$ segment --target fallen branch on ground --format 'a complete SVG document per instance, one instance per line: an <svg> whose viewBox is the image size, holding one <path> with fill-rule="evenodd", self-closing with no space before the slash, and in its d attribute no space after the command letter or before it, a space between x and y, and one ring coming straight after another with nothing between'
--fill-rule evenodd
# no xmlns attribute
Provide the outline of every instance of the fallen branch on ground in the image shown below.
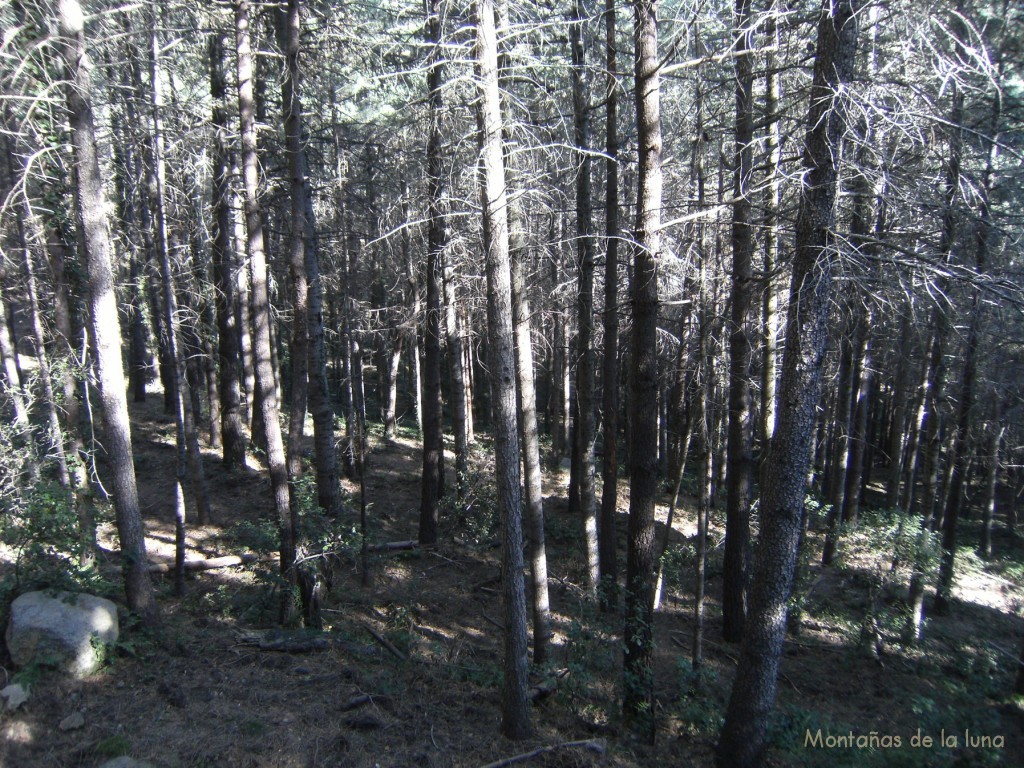
<svg viewBox="0 0 1024 768"><path fill-rule="evenodd" d="M535 704L545 699L551 695L556 691L560 681L568 677L570 673L570 669L566 668L557 671L553 677L529 688L527 694L529 701Z"/></svg>
<svg viewBox="0 0 1024 768"><path fill-rule="evenodd" d="M416 540L404 540L371 545L367 546L367 552L387 552L407 550L417 549L420 543Z"/></svg>
<svg viewBox="0 0 1024 768"><path fill-rule="evenodd" d="M306 653L327 650L339 642L327 635L309 635L305 633L283 634L275 632L271 634L264 634L256 632L245 632L240 635L240 644L244 645L253 646L260 650L290 653Z"/></svg>
<svg viewBox="0 0 1024 768"><path fill-rule="evenodd" d="M407 661L406 655L404 654L385 637L376 631L368 624L363 624L364 627L374 639L397 658L402 661Z"/></svg>
<svg viewBox="0 0 1024 768"><path fill-rule="evenodd" d="M184 567L185 571L203 571L246 564L258 560L258 556L251 553L240 555L233 555L204 559L185 560ZM148 569L150 573L172 573L175 569L175 563L151 563Z"/></svg>
<svg viewBox="0 0 1024 768"><path fill-rule="evenodd" d="M603 740L580 740L539 747L531 751L496 761L483 766L482 768L500 768L529 760L542 755L561 749L577 748L590 750L600 755L605 753L606 748Z"/></svg>

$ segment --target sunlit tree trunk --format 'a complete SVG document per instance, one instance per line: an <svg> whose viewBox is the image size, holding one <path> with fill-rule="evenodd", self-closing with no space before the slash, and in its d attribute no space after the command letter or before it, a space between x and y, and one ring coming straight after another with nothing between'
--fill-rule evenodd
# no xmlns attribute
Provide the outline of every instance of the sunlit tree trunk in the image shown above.
<svg viewBox="0 0 1024 768"><path fill-rule="evenodd" d="M158 608L149 577L143 523L139 506L121 355L121 338L112 270L103 183L98 162L89 71L83 61L86 56L83 12L78 0L59 0L59 19L62 49L68 80L65 92L76 173L76 202L89 287L89 310L100 389L100 400L106 426L105 448L111 460L111 480L128 607L148 624L158 621Z"/></svg>
<svg viewBox="0 0 1024 768"><path fill-rule="evenodd" d="M280 17L285 27L282 37L286 58L286 76L282 90L285 113L286 150L291 181L291 265L295 275L295 298L300 303L299 283L305 283L306 293L304 351L292 348L293 366L303 352L307 358L301 373L293 369L293 388L299 385L296 376L304 376L307 405L313 421L315 469L318 505L332 516L339 512L340 493L334 437L334 415L330 400L327 376L327 359L323 311L323 288L320 269L320 255L306 153L302 109L300 63L299 58L302 28L300 0L289 0L285 17ZM290 423L292 448L301 447L302 428L296 427L294 412ZM298 399L293 389L292 408L299 409ZM297 313L292 322L298 322ZM299 463L293 456L293 464Z"/></svg>
<svg viewBox="0 0 1024 768"><path fill-rule="evenodd" d="M594 290L595 251L593 232L589 122L589 107L585 80L584 21L586 13L581 0L575 0L574 17L570 30L574 132L574 141L579 152L576 163L576 248L578 283L577 310L576 389L577 417L575 427L579 450L579 502L582 521L588 592L596 598L600 580L594 456L596 434L594 393L595 385L595 352L593 348L594 324Z"/></svg>
<svg viewBox="0 0 1024 768"><path fill-rule="evenodd" d="M260 416L267 442L267 457L280 543L280 572L287 584L294 585L295 538L293 517L290 507L288 475L281 429L271 350L270 312L262 211L258 198L258 162L256 140L249 0L234 0L236 32L239 107L241 122L242 157L241 162L244 182L247 248L250 259L250 280L252 301L255 383L261 408ZM292 589L285 589L282 596L281 619L287 618L291 609Z"/></svg>
<svg viewBox="0 0 1024 768"><path fill-rule="evenodd" d="M657 488L658 390L657 328L658 312L657 262L659 256L662 197L662 135L660 113L660 88L656 0L634 0L634 68L639 170L633 271L630 284L633 318L630 413L630 490L624 636L624 712L634 719L653 704L653 610L655 577L654 507ZM653 718L648 725L653 729Z"/></svg>
<svg viewBox="0 0 1024 768"><path fill-rule="evenodd" d="M498 56L494 9L491 0L479 0L476 4L476 72L480 94L478 101L478 118L480 137L481 200L487 280L488 331L497 494L502 523L502 591L504 611L504 677L502 687L502 732L507 738L522 739L531 733L528 703L526 602L523 567L519 440L517 433L515 361L509 246L508 208L502 141L502 122L498 80Z"/></svg>
<svg viewBox="0 0 1024 768"><path fill-rule="evenodd" d="M616 36L616 0L606 0L604 12L606 65L606 160L605 239L606 245L604 287L602 386L603 437L602 488L599 534L599 571L601 575L601 608L609 612L615 609L618 599L617 527L616 523L618 492L619 363L618 356L619 314L618 299L619 206L618 153L618 84Z"/></svg>
<svg viewBox="0 0 1024 768"><path fill-rule="evenodd" d="M857 42L856 2L852 0L826 0L821 10L803 160L804 172L795 231L795 247L778 413L764 475L765 484L761 491L761 530L753 563L748 617L738 667L716 754L717 764L723 768L753 768L762 764L769 717L775 701L777 676L800 535L806 487L827 336L827 320L832 294L831 275L833 254L832 235L837 188L839 146L845 126L844 87L852 78Z"/></svg>
<svg viewBox="0 0 1024 768"><path fill-rule="evenodd" d="M747 553L749 535L749 512L753 472L750 369L752 353L749 325L753 298L753 256L752 205L748 196L752 173L753 151L753 55L750 51L752 34L750 0L736 0L735 11L736 59L734 190L732 233L733 262L731 312L729 336L729 369L726 527L722 599L723 639L734 643L742 638L746 611Z"/></svg>

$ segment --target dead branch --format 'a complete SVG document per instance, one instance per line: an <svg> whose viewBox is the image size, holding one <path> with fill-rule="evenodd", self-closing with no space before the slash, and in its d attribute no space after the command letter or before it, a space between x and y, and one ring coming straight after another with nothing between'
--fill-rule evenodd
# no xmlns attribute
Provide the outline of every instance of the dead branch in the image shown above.
<svg viewBox="0 0 1024 768"><path fill-rule="evenodd" d="M364 627L372 637L394 656L403 662L408 660L406 656L386 638L375 630L368 624L363 624Z"/></svg>
<svg viewBox="0 0 1024 768"><path fill-rule="evenodd" d="M256 554L248 553L241 555L233 555L204 559L185 560L184 567L185 571L204 571L246 564L260 559ZM150 573L170 573L174 571L174 563L151 563L148 569Z"/></svg>
<svg viewBox="0 0 1024 768"><path fill-rule="evenodd" d="M560 681L568 677L570 673L570 669L566 668L557 671L554 677L537 684L529 688L527 696L530 701L535 704L545 699L554 693L557 689Z"/></svg>
<svg viewBox="0 0 1024 768"><path fill-rule="evenodd" d="M561 749L581 748L603 755L606 750L604 740L580 740L539 747L528 752L506 758L487 764L481 768L500 768L529 760L542 755Z"/></svg>

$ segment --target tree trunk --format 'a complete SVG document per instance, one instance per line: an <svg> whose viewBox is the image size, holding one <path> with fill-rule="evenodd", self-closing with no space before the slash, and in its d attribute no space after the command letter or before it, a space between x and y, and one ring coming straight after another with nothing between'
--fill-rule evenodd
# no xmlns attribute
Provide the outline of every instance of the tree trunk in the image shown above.
<svg viewBox="0 0 1024 768"><path fill-rule="evenodd" d="M919 429L923 446L921 502L920 506L921 528L908 594L910 612L904 630L905 639L911 643L920 640L924 622L925 564L924 539L932 527L936 504L941 447L940 432L940 421L937 407L945 385L946 371L946 349L951 331L951 323L947 308L940 300L932 309L932 334L921 409L921 425ZM963 94L955 80L952 85L952 103L949 123L950 129L944 195L944 208L939 250L942 260L947 263L951 261L959 227L958 216L955 206L960 186L962 149ZM941 278L938 290L944 296L948 289L948 278Z"/></svg>
<svg viewBox="0 0 1024 768"><path fill-rule="evenodd" d="M1003 422L1003 405L996 399L992 407L993 418L989 426L989 439L986 459L987 461L982 527L982 535L980 548L982 557L988 560L992 558L992 532L994 519L996 514L998 481L1000 468L1000 448L1006 428Z"/></svg>
<svg viewBox="0 0 1024 768"><path fill-rule="evenodd" d="M658 308L657 260L660 255L662 188L659 54L657 44L657 0L634 0L635 49L634 64L639 176L637 186L636 241L630 285L633 319L630 413L630 489L624 642L624 711L629 718L637 718L647 709L651 738L654 732L653 705L653 609L655 578L654 508L657 489L658 385L657 332Z"/></svg>
<svg viewBox="0 0 1024 768"><path fill-rule="evenodd" d="M292 590L294 583L295 540L294 523L290 506L288 474L280 423L278 401L272 361L269 294L267 284L268 272L265 252L262 210L258 198L258 163L254 111L252 53L250 41L250 0L234 0L236 32L239 107L241 119L242 165L244 183L247 249L250 259L250 278L254 332L253 349L256 387L261 408L259 414L267 439L267 457L280 543L280 574L289 586L282 594L281 619L286 619L291 610Z"/></svg>
<svg viewBox="0 0 1024 768"><path fill-rule="evenodd" d="M753 475L750 368L752 353L749 325L753 296L753 256L752 207L748 195L752 174L753 148L753 63L750 0L736 0L735 10L736 58L734 189L732 233L733 270L732 278L731 321L729 337L729 369L726 526L722 599L723 637L729 643L742 639L746 607L747 557L751 487Z"/></svg>
<svg viewBox="0 0 1024 768"><path fill-rule="evenodd" d="M427 152L428 218L426 273L426 312L424 317L423 400L422 425L423 442L419 539L422 545L434 544L437 540L438 508L443 489L443 413L441 383L441 290L443 253L448 241L447 223L442 202L446 194L445 181L441 153L442 140L440 123L443 107L441 90L443 69L435 57L428 72L428 98L431 118ZM441 30L441 0L431 0L428 11L427 28L428 44L432 45L432 57L438 56Z"/></svg>
<svg viewBox="0 0 1024 768"><path fill-rule="evenodd" d="M205 479L197 439L193 445L195 426L191 405L186 398L186 356L171 261L171 246L168 224L166 173L164 155L162 82L159 57L160 45L156 32L157 18L155 13L149 18L153 24L150 40L149 62L151 87L150 102L152 119L151 152L155 185L153 191L156 251L160 266L163 297L163 317L167 338L167 354L171 368L169 383L172 387L176 433L176 516L183 506L187 471L191 469L191 488L196 506L197 523L202 524L209 522L209 508L205 488ZM184 559L183 537L177 543L178 548L177 557ZM185 585L179 576L176 580L176 592L181 595Z"/></svg>
<svg viewBox="0 0 1024 768"><path fill-rule="evenodd" d="M526 604L523 569L519 442L517 434L514 334L513 330L507 199L502 141L502 123L498 79L498 59L494 9L491 0L477 0L476 71L480 93L478 108L481 154L481 200L487 280L488 333L491 379L496 480L502 524L502 590L504 609L504 676L502 688L502 732L507 738L522 739L531 733L528 698Z"/></svg>
<svg viewBox="0 0 1024 768"><path fill-rule="evenodd" d="M617 525L618 478L619 374L618 345L619 324L618 319L618 250L620 235L619 229L618 176L618 80L616 45L616 0L606 0L604 12L606 29L605 46L607 60L606 87L606 152L605 173L606 177L605 224L606 245L603 324L604 336L602 370L603 449L601 510L598 529L599 569L601 580L600 600L603 612L614 612L618 601Z"/></svg>
<svg viewBox="0 0 1024 768"><path fill-rule="evenodd" d="M761 529L753 564L748 618L737 672L717 750L717 763L724 768L751 768L762 764L769 716L775 701L777 676L801 528L816 409L820 397L822 364L825 352L829 306L832 299L832 234L837 188L839 145L846 121L840 93L852 77L857 41L856 3L852 0L826 1L821 10L805 147L800 205L796 223L796 237L778 415L765 470L765 483L761 496Z"/></svg>
<svg viewBox="0 0 1024 768"><path fill-rule="evenodd" d="M82 64L85 58L84 15L78 0L61 0L59 7L60 34L68 80L65 93L76 169L76 198L90 292L89 307L102 409L106 426L106 450L111 459L111 479L128 607L150 625L158 622L158 608L148 573L144 528L139 506L121 355L121 340L110 255L110 247L102 179L98 162L93 112L90 97L92 90L89 69Z"/></svg>
<svg viewBox="0 0 1024 768"><path fill-rule="evenodd" d="M947 507L942 526L942 553L934 609L937 614L949 613L957 543L957 527L970 460L966 448L972 421L977 375L979 342L984 310L979 288L972 284L971 306L964 352L960 397L957 408L957 418L950 459L954 464L949 487ZM992 230L990 200L997 153L996 135L1000 116L1001 96L994 96L990 121L986 166L979 192L978 219L974 234L975 256L974 270L977 275L984 276L988 260L989 242ZM958 15L955 20L955 32L959 41L966 40L967 33L963 26L962 18Z"/></svg>
<svg viewBox="0 0 1024 768"><path fill-rule="evenodd" d="M516 360L518 421L520 444L523 458L527 535L530 547L533 611L534 663L539 665L546 662L551 629L544 522L543 496L530 318L531 313L526 291L524 262L526 257L520 209L513 203L509 210L510 226L511 292Z"/></svg>
<svg viewBox="0 0 1024 768"><path fill-rule="evenodd" d="M596 598L601 577L599 565L598 519L596 505L594 450L596 435L594 392L595 386L595 353L593 347L594 325L594 299L593 290L595 262L591 192L591 172L588 103L585 79L584 20L586 12L581 0L575 0L574 17L570 30L574 127L574 139L578 154L576 174L576 247L578 278L577 317L577 360L576 395L577 405L576 436L579 447L579 502L583 526L588 592Z"/></svg>
<svg viewBox="0 0 1024 768"><path fill-rule="evenodd" d="M853 379L853 343L850 337L850 325L848 319L839 334L840 356L834 411L831 421L834 429L831 442L831 458L826 477L827 528L822 557L822 565L829 566L833 564L843 520L842 514L849 455L849 439L852 383ZM849 311L848 305L844 305L841 311L845 317Z"/></svg>
<svg viewBox="0 0 1024 768"><path fill-rule="evenodd" d="M320 256L305 147L304 127L302 120L301 82L299 55L302 29L300 0L289 0L286 14L277 17L285 29L278 29L286 60L286 77L282 87L287 154L291 181L291 266L293 273L296 311L292 321L298 325L302 298L300 286L305 286L305 328L293 327L293 339L305 339L301 348L292 347L292 409L289 440L292 452L302 447L302 427L296 424L295 412L308 407L313 419L315 467L318 505L330 515L338 514L340 502L332 409L327 378L327 358L323 314L323 288L320 273ZM295 393L295 389L303 385L304 399ZM305 356L305 363L297 370L300 356ZM297 457L292 457L292 465L299 464ZM300 407L300 398L306 401Z"/></svg>
<svg viewBox="0 0 1024 768"><path fill-rule="evenodd" d="M776 420L776 387L778 344L778 295L775 285L775 272L777 268L781 238L778 221L782 200L782 175L781 171L782 153L781 117L779 113L780 79L775 53L769 50L765 58L765 111L767 121L766 150L768 158L768 193L764 221L765 238L762 295L762 346L760 420L759 430L761 465L767 455ZM774 6L767 22L771 42L777 49L780 40L778 11Z"/></svg>
<svg viewBox="0 0 1024 768"><path fill-rule="evenodd" d="M235 313L236 291L235 270L239 268L231 243L231 214L229 126L226 79L224 69L224 34L215 31L209 38L210 88L213 105L212 123L214 132L213 170L212 175L214 215L212 254L218 335L219 393L221 408L222 455L224 468L231 469L245 464L245 444L239 375L240 371L240 341L238 321Z"/></svg>

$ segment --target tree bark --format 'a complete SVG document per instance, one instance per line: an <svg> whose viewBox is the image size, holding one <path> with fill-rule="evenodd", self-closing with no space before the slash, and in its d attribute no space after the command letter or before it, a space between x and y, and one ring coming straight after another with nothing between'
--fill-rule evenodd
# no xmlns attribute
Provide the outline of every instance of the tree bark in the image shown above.
<svg viewBox="0 0 1024 768"><path fill-rule="evenodd" d="M442 201L446 194L444 174L441 161L442 68L436 58L428 71L428 98L431 120L427 152L428 222L426 273L426 311L424 319L423 398L422 426L423 440L419 541L426 546L437 541L438 508L443 489L443 414L441 384L441 305L442 259L448 236ZM439 51L441 12L441 0L431 0L428 11L427 28L428 44L433 44L431 54L436 57Z"/></svg>
<svg viewBox="0 0 1024 768"><path fill-rule="evenodd" d="M595 388L594 315L594 285L595 253L593 231L589 121L589 108L585 78L584 20L586 11L581 0L575 0L573 21L570 27L571 69L574 129L574 141L578 151L576 173L576 246L578 285L577 306L577 361L576 390L577 416L575 428L579 449L579 502L583 528L588 593L596 598L600 581L598 527L595 481L595 444L596 434L594 392Z"/></svg>
<svg viewBox="0 0 1024 768"><path fill-rule="evenodd" d="M661 249L660 235L662 196L662 136L660 114L660 83L657 38L657 0L634 0L635 51L634 55L635 101L638 138L639 168L633 272L630 283L633 318L630 413L630 491L624 637L624 713L634 719L653 704L653 610L655 579L654 510L657 485L658 396L657 322L658 314L657 260ZM648 710L650 733L653 737L653 713Z"/></svg>
<svg viewBox="0 0 1024 768"><path fill-rule="evenodd" d="M144 528L139 506L121 355L121 338L110 256L110 247L102 179L98 162L89 70L85 63L84 15L78 0L59 0L59 18L62 50L68 78L65 92L76 171L76 201L90 291L89 309L100 389L101 406L106 424L106 450L111 459L111 478L118 533L123 554L122 563L128 607L148 624L156 624L159 611L148 575Z"/></svg>
<svg viewBox="0 0 1024 768"><path fill-rule="evenodd" d="M605 173L606 179L605 224L606 248L604 282L602 386L602 431L603 445L601 509L598 529L599 569L601 576L600 603L603 612L615 611L618 600L617 528L618 478L619 376L618 343L619 328L618 285L619 208L618 151L618 79L616 44L616 0L606 0L604 12L605 23L606 81L606 152Z"/></svg>
<svg viewBox="0 0 1024 768"><path fill-rule="evenodd" d="M272 361L270 314L262 209L258 197L258 169L253 92L252 50L250 40L250 0L234 0L236 31L238 93L241 124L242 156L241 160L244 184L247 249L250 259L250 279L252 302L255 383L261 407L259 416L264 428L267 442L267 457L280 543L280 574L291 588L295 582L295 524L290 507L288 474L279 416L278 400ZM291 609L292 589L282 591L281 620L286 619Z"/></svg>
<svg viewBox="0 0 1024 768"><path fill-rule="evenodd" d="M523 570L519 442L517 432L515 363L509 246L508 207L502 141L502 122L498 78L498 52L494 9L491 0L479 0L476 4L476 72L480 94L478 109L480 144L481 199L487 279L488 343L490 360L496 481L502 524L502 591L504 610L504 670L501 731L507 738L520 739L527 737L531 731L528 700L526 604Z"/></svg>
<svg viewBox="0 0 1024 768"><path fill-rule="evenodd" d="M750 0L735 0L736 60L734 186L732 237L733 262L731 312L729 340L729 388L727 453L726 522L722 603L724 640L737 643L743 636L746 608L747 558L751 488L753 474L750 370L752 347L749 330L750 314L753 301L753 256L752 207L748 192L752 176L753 148L753 63Z"/></svg>
<svg viewBox="0 0 1024 768"><path fill-rule="evenodd" d="M213 189L214 223L212 254L218 336L219 394L221 405L222 459L226 469L245 465L245 444L240 385L240 339L238 323L235 313L236 291L235 270L239 269L231 243L232 225L231 216L229 124L227 108L227 89L224 68L224 34L216 31L209 38L209 55L214 143L212 181Z"/></svg>
<svg viewBox="0 0 1024 768"><path fill-rule="evenodd" d="M842 91L852 76L857 41L856 0L826 1L821 10L805 145L803 182L800 196L778 415L765 470L765 483L761 497L761 531L754 557L748 617L738 668L716 754L717 763L724 768L753 768L762 764L769 716L774 705L779 662L786 625L787 609L796 563L817 403L820 395L829 306L832 299L832 233L837 187L839 146L845 125Z"/></svg>

